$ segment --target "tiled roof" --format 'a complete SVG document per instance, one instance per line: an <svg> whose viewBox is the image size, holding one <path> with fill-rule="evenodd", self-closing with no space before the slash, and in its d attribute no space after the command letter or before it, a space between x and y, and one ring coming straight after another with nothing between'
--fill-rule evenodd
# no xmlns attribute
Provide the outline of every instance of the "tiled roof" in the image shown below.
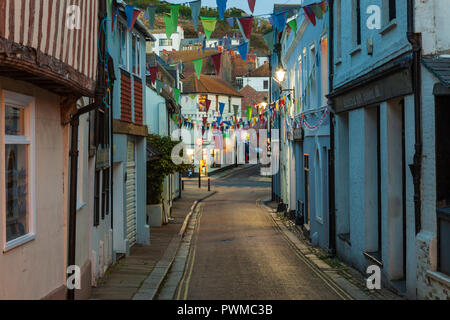
<svg viewBox="0 0 450 320"><path fill-rule="evenodd" d="M267 63L263 64L263 65L247 74L246 77L270 77L270 71L269 64Z"/></svg>
<svg viewBox="0 0 450 320"><path fill-rule="evenodd" d="M228 83L221 79L208 76L202 74L199 81L195 73L183 81L183 93L187 94L192 93L203 93L225 95L227 96L242 97L240 93L234 90Z"/></svg>
<svg viewBox="0 0 450 320"><path fill-rule="evenodd" d="M261 92L257 91L252 87L248 85L247 86L243 88L240 92L243 96L242 104L243 108L243 112L247 110L246 107L248 106L252 106L256 104L259 104L264 101L264 98L268 98L268 92ZM256 108L254 111L256 112Z"/></svg>
<svg viewBox="0 0 450 320"><path fill-rule="evenodd" d="M422 62L427 69L433 74L448 88L450 88L450 56L428 56L422 58Z"/></svg>

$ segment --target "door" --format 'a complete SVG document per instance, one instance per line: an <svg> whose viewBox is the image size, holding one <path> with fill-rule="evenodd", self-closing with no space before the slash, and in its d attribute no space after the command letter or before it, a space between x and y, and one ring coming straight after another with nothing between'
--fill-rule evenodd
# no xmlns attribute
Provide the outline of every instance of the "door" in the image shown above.
<svg viewBox="0 0 450 320"><path fill-rule="evenodd" d="M309 227L310 219L310 193L309 172L309 155L305 153L304 158L304 175L305 201L304 224Z"/></svg>
<svg viewBox="0 0 450 320"><path fill-rule="evenodd" d="M135 153L135 145L134 141L128 140L127 152L128 156L127 158L126 177L126 215L127 237L130 248L136 243L137 226L136 209L136 176Z"/></svg>

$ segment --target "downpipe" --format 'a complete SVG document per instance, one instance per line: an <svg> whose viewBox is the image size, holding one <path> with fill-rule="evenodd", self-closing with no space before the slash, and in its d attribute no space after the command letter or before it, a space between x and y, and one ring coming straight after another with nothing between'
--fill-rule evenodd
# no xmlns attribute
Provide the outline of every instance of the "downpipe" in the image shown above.
<svg viewBox="0 0 450 320"><path fill-rule="evenodd" d="M413 177L414 191L415 219L415 231L416 235L421 231L421 207L422 203L421 198L422 159L423 152L422 129L421 115L422 109L421 67L421 61L422 41L420 33L415 33L414 20L414 0L408 0L407 4L408 16L408 25L407 38L412 46L413 54L412 74L413 80L414 102L415 124L415 152L413 164L409 165Z"/></svg>

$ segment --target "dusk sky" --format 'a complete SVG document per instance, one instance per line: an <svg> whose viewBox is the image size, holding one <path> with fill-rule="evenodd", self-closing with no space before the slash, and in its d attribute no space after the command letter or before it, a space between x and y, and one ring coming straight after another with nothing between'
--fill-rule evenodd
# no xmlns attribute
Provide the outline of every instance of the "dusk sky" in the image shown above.
<svg viewBox="0 0 450 320"><path fill-rule="evenodd" d="M303 0L256 0L256 3L254 15L269 14L273 12L273 6L275 3L282 4L300 4ZM250 13L247 0L228 0L227 8L234 7L240 8L244 10L248 13ZM216 7L216 0L202 0L202 6ZM186 0L169 0L169 2L174 3L186 3Z"/></svg>

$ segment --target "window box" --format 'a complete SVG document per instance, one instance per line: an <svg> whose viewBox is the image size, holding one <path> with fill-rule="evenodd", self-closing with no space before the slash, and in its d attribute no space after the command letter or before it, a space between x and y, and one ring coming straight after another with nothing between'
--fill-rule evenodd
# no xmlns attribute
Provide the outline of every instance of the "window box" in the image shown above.
<svg viewBox="0 0 450 320"><path fill-rule="evenodd" d="M396 19L394 19L391 21L380 30L380 34L383 35L387 34L390 31L396 28L397 27L397 23Z"/></svg>

